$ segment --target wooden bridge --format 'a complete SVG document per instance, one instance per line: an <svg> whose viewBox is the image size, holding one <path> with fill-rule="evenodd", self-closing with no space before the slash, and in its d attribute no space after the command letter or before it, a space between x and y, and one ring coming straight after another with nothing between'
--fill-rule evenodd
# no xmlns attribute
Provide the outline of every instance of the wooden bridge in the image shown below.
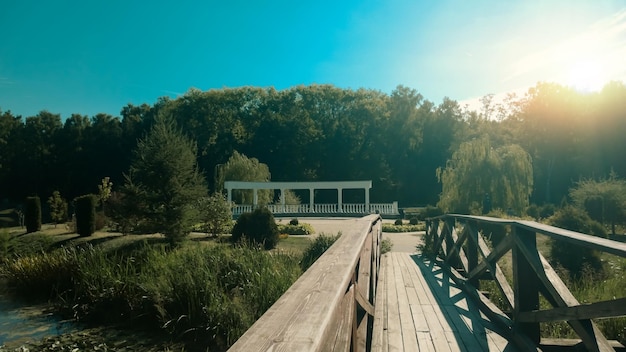
<svg viewBox="0 0 626 352"><path fill-rule="evenodd" d="M231 351L508 351L567 350L568 346L589 351L607 351L624 350L619 343L607 340L592 319L626 316L626 297L581 305L537 249L537 234L626 257L626 244L569 231L533 222L460 215L447 215L427 220L426 249L437 256L402 253L380 255L381 219L378 214L354 220L352 231L347 232L232 346ZM540 336L540 323L566 320L580 338L577 340L555 340ZM501 292L507 307L505 314L479 291L480 281L491 279ZM498 263L509 251L512 256L513 276L507 279ZM487 227L502 238L491 250L483 237ZM552 305L551 309L539 309L540 294Z"/></svg>

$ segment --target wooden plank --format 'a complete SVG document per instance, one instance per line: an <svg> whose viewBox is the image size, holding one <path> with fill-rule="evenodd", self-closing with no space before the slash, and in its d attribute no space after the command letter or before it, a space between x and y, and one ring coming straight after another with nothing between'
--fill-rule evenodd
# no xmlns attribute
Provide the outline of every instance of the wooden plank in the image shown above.
<svg viewBox="0 0 626 352"><path fill-rule="evenodd" d="M507 305L512 309L514 306L514 292L501 269L494 258L499 258L512 248L513 242L514 244L513 236L506 236L496 248L494 251L497 254L492 257L488 247L483 238L479 235L478 240L479 249L485 258L484 262L488 263L490 268L491 274L504 298Z"/></svg>
<svg viewBox="0 0 626 352"><path fill-rule="evenodd" d="M384 323L386 319L386 286L387 282L386 275L388 254L382 255L377 287L377 292L375 306L374 321L372 339L372 350L377 351L382 350L383 341Z"/></svg>
<svg viewBox="0 0 626 352"><path fill-rule="evenodd" d="M334 342L332 345L332 351L342 352L349 352L351 349L351 334L356 313L356 308L354 300L355 291L355 287L353 284L343 298L341 309L336 319L338 320L336 328L336 332Z"/></svg>
<svg viewBox="0 0 626 352"><path fill-rule="evenodd" d="M410 307L405 283L403 273L403 269L405 269L399 258L400 253L392 253L393 263L395 269L394 272L394 281L396 288L400 316L403 350L406 351L418 351L418 345Z"/></svg>
<svg viewBox="0 0 626 352"><path fill-rule="evenodd" d="M626 316L626 297L618 299L566 307L559 307L547 310L538 310L527 312L521 312L518 314L517 321L524 322L547 322L556 321L577 320L601 318L612 317Z"/></svg>
<svg viewBox="0 0 626 352"><path fill-rule="evenodd" d="M393 251L389 257L388 286L387 292L388 292L387 302L388 310L388 317L387 321L388 325L387 329L388 339L388 351L403 351L402 330L400 315L400 309L398 301L397 287L395 283L395 277L397 268L394 263L393 258Z"/></svg>
<svg viewBox="0 0 626 352"><path fill-rule="evenodd" d="M515 300L514 301L514 314L516 317L519 312L537 310L539 307L539 281L536 275L532 273L532 267L527 258L521 254L518 248L520 243L530 251L537 251L535 233L524 229L514 228L513 233L515 241L518 245L513 248L513 267ZM538 323L518 323L519 329L537 345L540 341L540 327Z"/></svg>

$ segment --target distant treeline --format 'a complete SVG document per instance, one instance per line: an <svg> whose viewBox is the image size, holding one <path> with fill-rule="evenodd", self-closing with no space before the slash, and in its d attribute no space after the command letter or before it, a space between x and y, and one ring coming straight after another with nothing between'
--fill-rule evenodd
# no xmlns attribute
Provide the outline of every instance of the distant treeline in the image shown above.
<svg viewBox="0 0 626 352"><path fill-rule="evenodd" d="M67 199L83 194L97 192L97 186L103 177L110 176L115 187L123 183L122 173L128 170L132 151L159 114L172 115L182 131L197 141L199 164L213 190L216 165L225 163L235 150L269 165L272 181L341 180L373 180L372 202L399 201L401 206L437 203L441 188L434 170L443 166L461 143L488 135L494 148L514 143L523 147L532 157L534 180L532 203L560 203L572 185L582 177L604 177L613 169L620 177L626 175L626 88L622 82L612 82L599 93L581 93L557 84L539 83L522 97L510 97L504 102L495 102L492 95L484 97L481 111L469 111L455 101L446 98L438 105L423 98L416 90L399 86L390 94L368 89L343 89L328 85L300 86L285 90L249 87L203 91L192 89L177 99L161 98L153 105L127 105L121 109L120 118L103 113L90 117L74 113L64 120L60 115L45 111L25 118L0 110L0 202L20 202L28 195L38 195L44 200L57 190ZM344 195L344 202L362 202L362 195L355 192Z"/></svg>

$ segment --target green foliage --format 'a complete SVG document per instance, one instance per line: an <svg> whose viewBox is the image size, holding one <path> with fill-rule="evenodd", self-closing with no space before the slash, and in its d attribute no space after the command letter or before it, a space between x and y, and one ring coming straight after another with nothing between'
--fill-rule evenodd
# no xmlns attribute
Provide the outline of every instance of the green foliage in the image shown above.
<svg viewBox="0 0 626 352"><path fill-rule="evenodd" d="M3 266L1 271L7 280L7 284L23 297L46 299L59 295L67 309L75 309L74 315L81 321L99 323L131 324L140 321L148 326L163 327L174 336L181 337L189 343L225 350L286 291L301 273L297 257L282 253L269 253L245 247L215 246L190 246L167 250L161 245L145 245L131 252L107 252L100 247L64 248L51 252L22 257Z"/></svg>
<svg viewBox="0 0 626 352"><path fill-rule="evenodd" d="M254 158L249 158L245 155L238 152L234 151L228 162L221 167L218 177L218 185L216 189L221 190L224 186L224 181L270 181L271 174L267 165ZM238 204L253 204L253 190L234 190L232 196L232 200ZM266 205L271 203L273 190L257 190L258 205Z"/></svg>
<svg viewBox="0 0 626 352"><path fill-rule="evenodd" d="M409 219L409 224L412 225L417 225L419 221L417 217L413 217Z"/></svg>
<svg viewBox="0 0 626 352"><path fill-rule="evenodd" d="M289 224L292 225L297 225L299 224L299 220L296 218L294 218L290 220Z"/></svg>
<svg viewBox="0 0 626 352"><path fill-rule="evenodd" d="M278 242L279 238L279 231L273 215L267 208L259 208L250 213L245 213L240 215L232 231L232 238L233 242L237 243L241 241L249 241L254 244L261 245L268 250L274 248Z"/></svg>
<svg viewBox="0 0 626 352"><path fill-rule="evenodd" d="M380 253L381 255L386 253L391 252L391 251L393 247L393 243L390 239L386 238L381 241L380 248Z"/></svg>
<svg viewBox="0 0 626 352"><path fill-rule="evenodd" d="M394 225L398 226L399 225L403 225L403 220L401 219L397 219L394 221Z"/></svg>
<svg viewBox="0 0 626 352"><path fill-rule="evenodd" d="M601 274L603 269L598 252L582 246L563 241L552 240L551 245L551 259L554 264L560 265L567 270L572 277L580 277L586 267ZM570 206L566 206L555 213L549 220L551 225L569 230L591 235L606 238L607 234L602 225L590 218L583 210Z"/></svg>
<svg viewBox="0 0 626 352"><path fill-rule="evenodd" d="M413 225L409 224L395 225L396 224L383 223L382 226L382 232L396 233L411 232L424 231L425 227L425 224L417 224Z"/></svg>
<svg viewBox="0 0 626 352"><path fill-rule="evenodd" d="M301 204L301 199L291 190L285 189L277 201L276 204L294 205L298 205Z"/></svg>
<svg viewBox="0 0 626 352"><path fill-rule="evenodd" d="M102 179L100 184L98 186L98 197L99 203L103 208L107 200L111 197L112 191L113 182L111 182L109 177L107 176Z"/></svg>
<svg viewBox="0 0 626 352"><path fill-rule="evenodd" d="M9 253L9 248L11 237L8 231L9 230L4 229L0 231L0 263L1 263L8 257Z"/></svg>
<svg viewBox="0 0 626 352"><path fill-rule="evenodd" d="M203 222L202 229L205 233L210 234L214 236L226 233L231 229L232 223L232 217L231 206L222 193L217 192L208 197L202 198L198 201L198 207L200 211L200 218Z"/></svg>
<svg viewBox="0 0 626 352"><path fill-rule="evenodd" d="M597 221L603 224L611 224L612 234L615 235L615 228L616 224L621 223L626 219L626 181L618 178L615 173L611 173L608 179L599 180L587 179L580 180L570 191L570 196L578 207L585 210L593 220Z"/></svg>
<svg viewBox="0 0 626 352"><path fill-rule="evenodd" d="M322 233L317 237L316 237L304 251L300 266L303 272L307 270L326 250L332 246L341 235L341 233L334 236Z"/></svg>
<svg viewBox="0 0 626 352"><path fill-rule="evenodd" d="M41 230L41 202L38 196L32 197L27 197L25 203L24 219L27 233L35 232Z"/></svg>
<svg viewBox="0 0 626 352"><path fill-rule="evenodd" d="M299 235L309 235L315 232L313 228L310 224L306 223L300 223L295 225L291 224L279 224L278 229L280 234Z"/></svg>
<svg viewBox="0 0 626 352"><path fill-rule="evenodd" d="M95 209L97 201L96 195L88 194L75 198L74 201L76 220L76 232L82 237L86 237L92 235L96 229L96 213Z"/></svg>
<svg viewBox="0 0 626 352"><path fill-rule="evenodd" d="M445 168L437 168L437 175L442 185L442 191L438 205L443 211L448 212L470 213L471 209L484 208L485 198L489 198L489 207L507 209L511 209L519 213L525 210L528 205L533 186L533 172L531 159L528 153L517 145L509 145L495 149L491 145L488 137L463 143L447 163Z"/></svg>
<svg viewBox="0 0 626 352"><path fill-rule="evenodd" d="M140 219L142 224L146 230L163 233L171 243L178 243L191 231L192 227L198 220L198 213L195 207L199 199L206 196L207 190L204 178L198 169L196 159L197 149L196 144L176 128L173 120L160 116L156 121L147 135L137 143L137 147L133 155L132 163L122 191L125 195L125 200L134 204L135 209L138 213L133 215Z"/></svg>
<svg viewBox="0 0 626 352"><path fill-rule="evenodd" d="M50 210L50 216L52 221L56 224L63 223L67 221L68 215L68 205L66 200L62 198L59 191L54 191L51 197L49 197L47 202L49 206Z"/></svg>
<svg viewBox="0 0 626 352"><path fill-rule="evenodd" d="M419 211L417 215L417 219L421 221L423 221L427 219L428 218L436 217L442 215L444 213L442 209L436 206L428 205L427 206Z"/></svg>

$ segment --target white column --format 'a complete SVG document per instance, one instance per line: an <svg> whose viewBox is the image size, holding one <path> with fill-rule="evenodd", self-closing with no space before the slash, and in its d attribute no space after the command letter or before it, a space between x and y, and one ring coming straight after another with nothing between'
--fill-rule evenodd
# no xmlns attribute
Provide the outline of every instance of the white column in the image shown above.
<svg viewBox="0 0 626 352"><path fill-rule="evenodd" d="M285 207L286 200L285 199L285 191L284 189L280 189L281 208L281 210L282 213L286 212Z"/></svg>
<svg viewBox="0 0 626 352"><path fill-rule="evenodd" d="M369 195L369 188L365 188L365 209L366 213L370 213L370 209L369 202L370 202Z"/></svg>
<svg viewBox="0 0 626 352"><path fill-rule="evenodd" d="M339 188L337 189L338 193L338 212L343 213L342 204L342 188Z"/></svg>
<svg viewBox="0 0 626 352"><path fill-rule="evenodd" d="M253 189L253 209L256 209L258 202L258 196L257 189Z"/></svg>
<svg viewBox="0 0 626 352"><path fill-rule="evenodd" d="M312 188L309 189L310 193L310 212L314 212L314 189Z"/></svg>
<svg viewBox="0 0 626 352"><path fill-rule="evenodd" d="M233 203L232 202L232 190L233 189L229 188L227 190L227 199L229 204Z"/></svg>

